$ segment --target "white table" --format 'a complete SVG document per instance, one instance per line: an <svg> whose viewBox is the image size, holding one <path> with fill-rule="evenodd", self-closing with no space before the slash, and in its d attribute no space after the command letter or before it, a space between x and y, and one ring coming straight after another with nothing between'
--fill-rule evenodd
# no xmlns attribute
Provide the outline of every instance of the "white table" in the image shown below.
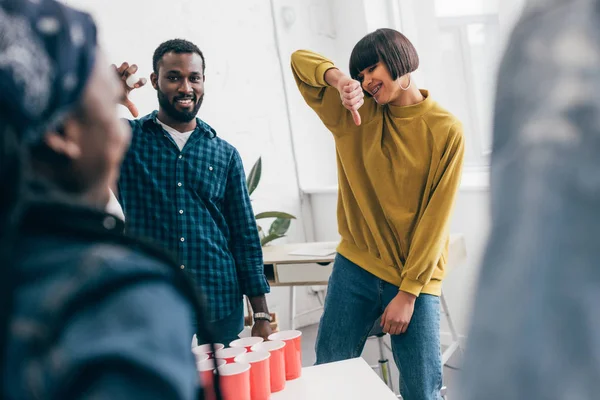
<svg viewBox="0 0 600 400"><path fill-rule="evenodd" d="M397 400L396 396L384 383L362 357L338 362L303 368L301 377L295 380L286 382L286 387L283 391L272 394L271 400L330 400L334 399L355 400Z"/></svg>

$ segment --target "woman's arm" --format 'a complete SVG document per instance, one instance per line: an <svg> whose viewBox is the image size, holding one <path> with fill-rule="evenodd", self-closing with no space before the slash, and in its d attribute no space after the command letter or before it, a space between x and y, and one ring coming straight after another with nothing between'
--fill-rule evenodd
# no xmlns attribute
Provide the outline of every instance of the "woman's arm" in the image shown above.
<svg viewBox="0 0 600 400"><path fill-rule="evenodd" d="M316 53L305 50L298 50L292 54L291 63L292 70L298 87L305 101L317 114L326 126L335 134L346 132L357 127L374 112L375 104L371 99L364 99L364 94L359 82L352 79L335 67L332 61Z"/></svg>

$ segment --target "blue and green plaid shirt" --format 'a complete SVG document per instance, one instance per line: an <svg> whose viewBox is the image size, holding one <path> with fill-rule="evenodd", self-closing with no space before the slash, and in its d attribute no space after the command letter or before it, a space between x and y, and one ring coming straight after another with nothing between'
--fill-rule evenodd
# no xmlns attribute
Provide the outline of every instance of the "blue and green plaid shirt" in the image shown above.
<svg viewBox="0 0 600 400"><path fill-rule="evenodd" d="M216 136L216 132L202 120L197 119L197 126L181 152L171 137L156 120L157 111L138 120L129 121L132 129L132 143L123 163L119 183L119 199L125 213L126 231L130 235L152 241L176 255L181 262L181 266L206 298L211 320L217 320L228 316L242 302L242 294L252 297L268 293L269 287L264 272L261 246L254 216L246 186L244 170L240 156L234 147Z"/></svg>

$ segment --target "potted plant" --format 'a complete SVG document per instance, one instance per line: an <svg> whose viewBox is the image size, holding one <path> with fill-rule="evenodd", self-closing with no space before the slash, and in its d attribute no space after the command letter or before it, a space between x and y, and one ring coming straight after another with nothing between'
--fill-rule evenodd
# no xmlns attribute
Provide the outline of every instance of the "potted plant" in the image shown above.
<svg viewBox="0 0 600 400"><path fill-rule="evenodd" d="M268 211L256 214L255 218L257 222L257 226L262 246L266 245L272 241L286 236L286 234L291 224L291 220L297 218L294 216L285 212L275 211ZM261 157L259 158L251 169L246 181L249 194L250 196L255 191L261 179L262 165ZM267 219L274 218L270 225L268 230L264 230L259 223L259 220Z"/></svg>

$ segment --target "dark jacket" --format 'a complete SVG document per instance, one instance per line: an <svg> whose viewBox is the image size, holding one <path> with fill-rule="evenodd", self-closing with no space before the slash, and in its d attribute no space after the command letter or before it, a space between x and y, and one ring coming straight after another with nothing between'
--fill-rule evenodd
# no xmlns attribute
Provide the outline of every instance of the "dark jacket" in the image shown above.
<svg viewBox="0 0 600 400"><path fill-rule="evenodd" d="M198 377L190 347L192 332L192 293L169 259L150 248L122 235L123 223L111 215L78 207L53 204L38 204L27 210L14 253L16 258L13 270L17 275L17 284L9 330L5 380L8 393L12 399L192 399L197 397Z"/></svg>

